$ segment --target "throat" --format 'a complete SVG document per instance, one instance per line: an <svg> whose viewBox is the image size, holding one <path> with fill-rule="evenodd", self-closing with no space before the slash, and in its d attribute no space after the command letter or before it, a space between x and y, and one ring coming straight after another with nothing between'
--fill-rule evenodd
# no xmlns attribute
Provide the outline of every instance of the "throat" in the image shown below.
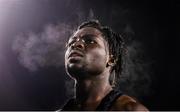
<svg viewBox="0 0 180 112"><path fill-rule="evenodd" d="M87 81L80 82L78 81L77 85L76 83L76 99L77 103L82 110L95 110L101 101L112 89L111 84L110 86L109 82L103 82L99 81L95 82L97 81L85 80Z"/></svg>

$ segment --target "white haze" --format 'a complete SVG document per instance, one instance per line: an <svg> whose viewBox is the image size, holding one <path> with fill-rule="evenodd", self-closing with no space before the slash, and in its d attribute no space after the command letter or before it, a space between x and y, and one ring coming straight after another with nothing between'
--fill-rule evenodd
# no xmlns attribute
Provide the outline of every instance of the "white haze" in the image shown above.
<svg viewBox="0 0 180 112"><path fill-rule="evenodd" d="M56 66L56 67L60 66L64 64L64 54L65 44L67 39L73 30L71 26L71 25L61 23L57 25L50 24L46 26L42 32L38 33L30 32L26 33L22 33L17 36L13 44L13 50L17 53L18 57L19 60L22 65L32 71L36 71L39 68L51 66Z"/></svg>

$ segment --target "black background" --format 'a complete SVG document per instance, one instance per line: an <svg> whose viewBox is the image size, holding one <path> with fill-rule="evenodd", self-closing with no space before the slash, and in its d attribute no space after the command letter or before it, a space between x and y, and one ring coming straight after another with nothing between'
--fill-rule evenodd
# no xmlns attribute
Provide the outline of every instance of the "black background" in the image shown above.
<svg viewBox="0 0 180 112"><path fill-rule="evenodd" d="M136 34L135 39L139 40L145 44L148 51L148 56L155 61L153 68L153 76L154 78L152 86L154 92L148 96L143 98L142 102L151 110L180 110L179 99L180 101L179 90L180 83L179 78L180 78L179 65L179 29L180 3L172 0L166 1L156 1L146 0L142 1L118 0L117 1L113 0L64 0L31 0L27 1L19 0L19 2L12 4L2 4L2 10L5 9L9 11L5 12L2 11L0 27L0 68L0 110L57 110L64 103L67 98L65 91L64 79L69 79L65 74L64 66L58 68L52 67L43 68L35 72L31 72L18 63L17 55L12 52L11 44L12 44L13 37L19 33L28 30L32 30L39 33L43 26L49 23L64 22L70 22L70 23L82 21L87 18L89 14L89 10L93 10L95 17L118 31L121 30L121 25L130 24ZM77 12L83 12L83 16L81 20L77 20ZM128 10L128 13L123 13L124 10Z"/></svg>

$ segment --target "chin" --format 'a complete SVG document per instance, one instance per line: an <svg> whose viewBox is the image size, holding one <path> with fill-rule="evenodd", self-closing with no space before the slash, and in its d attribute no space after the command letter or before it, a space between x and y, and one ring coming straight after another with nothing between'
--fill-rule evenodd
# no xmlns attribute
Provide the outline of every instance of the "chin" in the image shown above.
<svg viewBox="0 0 180 112"><path fill-rule="evenodd" d="M71 69L80 70L83 68L82 64L80 63L69 63L67 66L67 68Z"/></svg>
<svg viewBox="0 0 180 112"><path fill-rule="evenodd" d="M87 77L85 76L86 74L85 69L82 65L78 64L69 64L66 69L69 76L74 79L81 79Z"/></svg>
<svg viewBox="0 0 180 112"><path fill-rule="evenodd" d="M79 72L79 71L83 71L83 68L81 64L73 63L71 63L67 65L67 69L68 73L72 74L73 72L73 74Z"/></svg>

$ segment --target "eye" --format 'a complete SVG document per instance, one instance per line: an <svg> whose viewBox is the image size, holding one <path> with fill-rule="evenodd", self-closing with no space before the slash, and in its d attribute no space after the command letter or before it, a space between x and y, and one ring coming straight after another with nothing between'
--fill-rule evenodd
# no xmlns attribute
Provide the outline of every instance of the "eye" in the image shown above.
<svg viewBox="0 0 180 112"><path fill-rule="evenodd" d="M66 42L65 48L66 47L67 48L71 46L74 42L75 41L69 41L71 42Z"/></svg>
<svg viewBox="0 0 180 112"><path fill-rule="evenodd" d="M65 44L65 48L69 47L69 45L67 41Z"/></svg>
<svg viewBox="0 0 180 112"><path fill-rule="evenodd" d="M83 39L82 41L87 44L93 44L97 42L95 40L90 38L85 38L87 39Z"/></svg>

